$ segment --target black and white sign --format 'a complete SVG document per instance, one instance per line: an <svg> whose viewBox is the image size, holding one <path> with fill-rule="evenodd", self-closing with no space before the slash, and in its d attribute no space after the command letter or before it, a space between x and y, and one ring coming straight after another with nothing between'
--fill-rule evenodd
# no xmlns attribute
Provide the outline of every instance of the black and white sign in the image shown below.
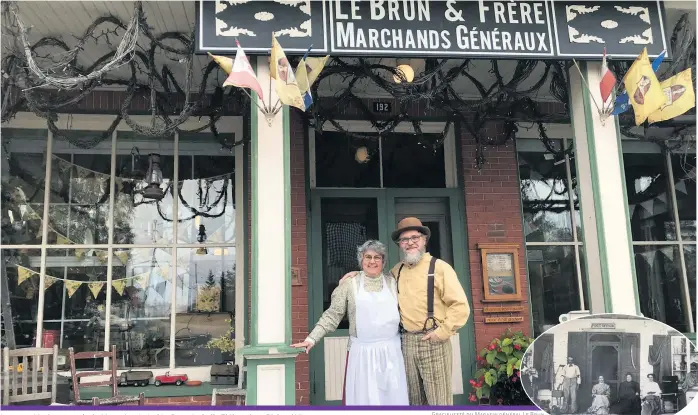
<svg viewBox="0 0 698 415"><path fill-rule="evenodd" d="M605 46L610 57L634 59L646 46L650 57L658 56L667 46L664 25L664 15L661 2L564 1L384 0L290 0L256 1L249 0L223 1L198 1L197 16L197 52L223 53L235 51L235 38L239 41L248 54L265 54L270 50L272 32L276 34L288 55L304 53L312 43L312 55L396 57L454 57L566 59L600 59Z"/></svg>
<svg viewBox="0 0 698 415"><path fill-rule="evenodd" d="M373 112L378 113L384 114L387 113L391 113L392 111L391 103L387 102L380 102L376 101L374 102L373 103Z"/></svg>

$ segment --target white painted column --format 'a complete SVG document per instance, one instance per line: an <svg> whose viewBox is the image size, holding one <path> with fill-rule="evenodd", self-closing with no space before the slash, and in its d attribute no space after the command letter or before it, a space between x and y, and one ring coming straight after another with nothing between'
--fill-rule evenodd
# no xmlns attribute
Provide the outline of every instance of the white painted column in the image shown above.
<svg viewBox="0 0 698 415"><path fill-rule="evenodd" d="M266 105L252 95L259 105L251 104L251 187L252 250L251 273L251 300L250 343L243 350L247 368L247 389L246 404L251 405L293 405L295 401L295 358L299 350L291 348L291 266L290 163L290 124L288 108L284 108L269 119L260 108ZM264 102L273 107L278 100L269 72L269 56L256 57L256 72L264 94Z"/></svg>
<svg viewBox="0 0 698 415"><path fill-rule="evenodd" d="M620 134L615 116L602 121L594 101L601 106L599 87L601 63L597 62L583 62L579 64L586 83L582 80L576 67L569 68L570 90L570 101L580 192L585 250L588 265L587 269L593 313L608 312L631 314L640 314L632 247ZM604 301L601 305L598 300L602 292Z"/></svg>

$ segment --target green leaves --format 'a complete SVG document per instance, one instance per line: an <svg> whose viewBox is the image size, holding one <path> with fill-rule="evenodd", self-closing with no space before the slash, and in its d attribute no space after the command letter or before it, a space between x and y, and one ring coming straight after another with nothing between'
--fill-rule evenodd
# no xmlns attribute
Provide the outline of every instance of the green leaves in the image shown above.
<svg viewBox="0 0 698 415"><path fill-rule="evenodd" d="M494 365L496 360L497 352L495 351L489 351L486 356L486 360L490 365Z"/></svg>
<svg viewBox="0 0 698 415"><path fill-rule="evenodd" d="M508 346L512 344L513 342L511 338L506 338L502 340L502 346Z"/></svg>
<svg viewBox="0 0 698 415"><path fill-rule="evenodd" d="M484 377L485 383L489 386L493 386L496 381L496 374L493 375L492 372L493 370L485 373L485 379Z"/></svg>

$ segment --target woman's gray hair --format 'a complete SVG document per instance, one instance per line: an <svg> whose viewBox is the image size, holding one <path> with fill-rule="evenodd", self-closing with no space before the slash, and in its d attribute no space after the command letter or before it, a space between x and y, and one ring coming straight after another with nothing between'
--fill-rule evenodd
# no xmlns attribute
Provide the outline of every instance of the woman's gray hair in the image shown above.
<svg viewBox="0 0 698 415"><path fill-rule="evenodd" d="M385 245L379 241L375 240L369 240L357 248L357 258L360 269L362 266L362 261L364 256L367 251L373 251L382 256L383 260L383 269L385 266L387 253L387 249Z"/></svg>

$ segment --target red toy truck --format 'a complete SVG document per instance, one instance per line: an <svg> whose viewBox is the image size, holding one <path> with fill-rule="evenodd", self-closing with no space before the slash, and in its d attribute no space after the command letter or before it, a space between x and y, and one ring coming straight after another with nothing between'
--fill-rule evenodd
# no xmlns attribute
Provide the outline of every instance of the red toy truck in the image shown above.
<svg viewBox="0 0 698 415"><path fill-rule="evenodd" d="M154 382L155 386L159 386L165 384L174 384L178 386L182 385L188 380L188 376L185 374L170 374L170 372L166 372L165 375L156 376Z"/></svg>

